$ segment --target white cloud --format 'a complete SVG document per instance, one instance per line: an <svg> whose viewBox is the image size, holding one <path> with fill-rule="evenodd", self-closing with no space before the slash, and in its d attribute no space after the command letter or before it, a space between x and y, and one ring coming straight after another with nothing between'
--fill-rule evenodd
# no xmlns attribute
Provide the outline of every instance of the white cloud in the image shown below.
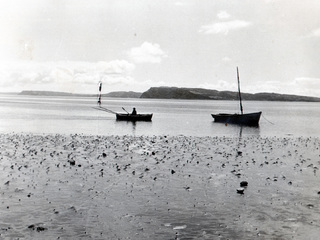
<svg viewBox="0 0 320 240"><path fill-rule="evenodd" d="M103 83L103 86L107 86L106 88L108 89L107 92L116 91L136 91L141 92L145 91L151 87L157 87L166 85L166 83L162 81L151 81L153 80L138 81L132 77L130 76L105 76L101 79Z"/></svg>
<svg viewBox="0 0 320 240"><path fill-rule="evenodd" d="M222 62L227 63L231 62L233 60L231 58L227 57L223 57L222 60Z"/></svg>
<svg viewBox="0 0 320 240"><path fill-rule="evenodd" d="M202 84L199 84L198 87L201 88L216 90L221 91L237 91L237 85L235 83L229 84L231 83L224 80L218 80L218 82L214 83L208 83L206 82Z"/></svg>
<svg viewBox="0 0 320 240"><path fill-rule="evenodd" d="M137 81L132 75L135 65L125 60L115 60L108 62L72 62L68 61L54 62L31 62L24 61L3 65L0 70L0 87L1 91L19 92L24 90L59 91L63 92L80 93L97 94L99 80L103 82L103 92L106 93L113 91L137 91L142 92L151 87L168 85L164 82L151 80Z"/></svg>
<svg viewBox="0 0 320 240"><path fill-rule="evenodd" d="M308 37L320 37L320 28L316 28L318 29L314 29L311 33L304 37L310 38Z"/></svg>
<svg viewBox="0 0 320 240"><path fill-rule="evenodd" d="M136 63L159 63L161 62L163 58L167 57L167 56L163 50L161 49L159 44L153 44L148 42L144 42L140 47L132 48L128 53L129 57L133 59Z"/></svg>
<svg viewBox="0 0 320 240"><path fill-rule="evenodd" d="M180 1L178 1L173 4L177 6L183 6L181 7L186 6L190 5L191 4L186 2Z"/></svg>
<svg viewBox="0 0 320 240"><path fill-rule="evenodd" d="M61 91L77 92L78 91L85 92L87 91L86 87L95 86L101 79L113 79L114 83L122 83L128 81L127 79L130 79L130 75L134 69L135 65L124 60L115 60L110 62L99 62L95 63L89 62L47 62L43 63L33 62L16 62L2 66L0 74L0 85L2 90L7 89L7 91L20 91L29 89L34 90Z"/></svg>
<svg viewBox="0 0 320 240"><path fill-rule="evenodd" d="M271 81L256 81L254 84L250 85L246 85L246 87L241 89L242 92L251 93L259 93L263 92L276 93L282 93L281 90L281 86L287 85L287 83L283 83L278 81L274 81L270 80ZM287 87L288 89L288 86Z"/></svg>
<svg viewBox="0 0 320 240"><path fill-rule="evenodd" d="M121 74L128 73L132 72L135 68L135 65L124 60L113 60L115 61L107 62L98 62L96 65L97 70L107 74Z"/></svg>
<svg viewBox="0 0 320 240"><path fill-rule="evenodd" d="M313 96L320 97L320 78L312 78L302 77L300 78L296 78L293 83L294 85L293 87L299 91L298 93L304 95L309 95Z"/></svg>
<svg viewBox="0 0 320 240"><path fill-rule="evenodd" d="M208 25L202 26L199 31L200 32L206 34L228 34L229 32L230 31L248 27L253 23L249 22L240 20L233 20L231 21L219 22Z"/></svg>
<svg viewBox="0 0 320 240"><path fill-rule="evenodd" d="M319 87L320 82L320 78L315 78L299 77L301 78L296 78L295 81L297 84L306 84L311 87L319 86L317 87Z"/></svg>
<svg viewBox="0 0 320 240"><path fill-rule="evenodd" d="M292 81L288 82L282 81L262 81L256 82L256 84L249 86L245 87L247 89L242 91L252 93L265 92L270 92L284 94L289 94L305 96L312 96L319 97L320 95L320 79L318 78L297 78Z"/></svg>
<svg viewBox="0 0 320 240"><path fill-rule="evenodd" d="M229 19L231 17L230 13L229 15L226 11L220 11L217 15L218 18L221 19Z"/></svg>
<svg viewBox="0 0 320 240"><path fill-rule="evenodd" d="M276 81L257 81L252 85L247 85L240 90L245 93L259 93L266 92L270 93L289 94L305 96L309 96L320 97L320 78L297 78L290 82ZM206 82L197 86L200 88L203 88L216 90L221 91L237 91L237 83L231 83L224 80L220 80L214 83L208 83Z"/></svg>

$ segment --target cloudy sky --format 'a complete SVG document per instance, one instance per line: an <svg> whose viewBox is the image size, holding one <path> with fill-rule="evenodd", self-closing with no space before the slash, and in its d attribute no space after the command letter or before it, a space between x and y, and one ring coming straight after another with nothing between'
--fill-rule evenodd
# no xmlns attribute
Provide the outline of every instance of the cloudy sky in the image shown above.
<svg viewBox="0 0 320 240"><path fill-rule="evenodd" d="M80 93L97 93L99 80L103 83L103 92L118 91L145 91L153 86L195 87L236 91L236 66L240 71L241 87L243 92L271 92L295 94L320 97L320 0L291 1L287 0L126 0L0 0L0 92L28 90L41 90Z"/></svg>

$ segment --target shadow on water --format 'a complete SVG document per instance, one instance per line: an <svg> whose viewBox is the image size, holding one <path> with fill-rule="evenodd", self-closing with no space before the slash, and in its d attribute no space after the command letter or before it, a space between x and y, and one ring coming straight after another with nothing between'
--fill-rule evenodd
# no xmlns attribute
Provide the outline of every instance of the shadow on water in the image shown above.
<svg viewBox="0 0 320 240"><path fill-rule="evenodd" d="M250 126L246 126L234 124L232 124L218 123L213 121L212 124L213 129L214 127L214 132L218 134L219 135L226 135L230 136L239 137L239 139L241 139L243 135L249 135L256 136L260 136L260 127L258 126L253 126L255 127Z"/></svg>
<svg viewBox="0 0 320 240"><path fill-rule="evenodd" d="M152 122L144 121L118 121L116 120L114 124L115 126L118 130L121 129L122 134L129 135L137 135L135 134L142 135L147 135L148 132L152 132Z"/></svg>
<svg viewBox="0 0 320 240"><path fill-rule="evenodd" d="M120 128L122 128L123 132L124 130L126 134L134 135L136 134L136 130L137 124L136 122L128 121L119 121L115 120L114 123L115 123L115 127Z"/></svg>

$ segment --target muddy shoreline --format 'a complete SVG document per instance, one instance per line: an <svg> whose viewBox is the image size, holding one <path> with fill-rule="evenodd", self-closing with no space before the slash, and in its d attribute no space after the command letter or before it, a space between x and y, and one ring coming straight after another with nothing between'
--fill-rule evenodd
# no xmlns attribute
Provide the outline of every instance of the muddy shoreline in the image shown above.
<svg viewBox="0 0 320 240"><path fill-rule="evenodd" d="M152 136L87 136L78 134L70 135L0 134L0 168L2 172L0 179L1 204L0 209L0 238L9 239L200 239L317 239L319 231L320 210L319 206L320 188L318 176L320 161L319 151L320 143L319 138L300 138L254 137L248 136L240 138L222 137ZM243 181L247 182L248 186L240 186ZM243 187L243 193L238 191L239 187Z"/></svg>

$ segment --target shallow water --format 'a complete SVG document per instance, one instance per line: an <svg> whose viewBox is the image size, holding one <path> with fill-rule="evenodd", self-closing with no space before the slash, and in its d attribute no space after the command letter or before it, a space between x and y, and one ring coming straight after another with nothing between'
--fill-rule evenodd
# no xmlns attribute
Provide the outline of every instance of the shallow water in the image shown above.
<svg viewBox="0 0 320 240"><path fill-rule="evenodd" d="M103 100L103 106L117 112L123 112L122 107L130 111L135 106L140 113L154 113L152 122L123 122L115 121L115 115L93 109L96 104L96 98L27 96L13 95L0 95L0 132L5 133L15 132L38 133L79 133L97 135L145 135L149 136L158 135L217 136L235 136L244 135L267 136L278 136L282 137L289 136L299 137L320 136L320 129L317 125L320 121L320 103L282 102L255 102L247 101L243 103L245 112L263 111L259 128L245 127L230 125L226 126L220 123L214 123L210 114L223 112L232 113L239 112L237 101L178 100L140 99L119 99L109 98Z"/></svg>
<svg viewBox="0 0 320 240"><path fill-rule="evenodd" d="M320 118L320 103L244 102L245 111L263 111L259 128L243 127L214 123L210 114L220 112L237 112L238 104L232 101L207 101L124 99L105 99L103 105L119 113L123 106L128 110L135 106L139 112L154 113L153 122L117 122L114 115L92 109L96 102L96 98L58 97L41 97L0 95L0 132L6 134L0 134L0 192L1 196L0 215L0 238L11 239L175 239L317 239L320 219L318 178L319 158L319 143L320 129L318 125ZM242 180L250 182L243 195L235 192ZM75 160L75 165L70 165L70 160Z"/></svg>

